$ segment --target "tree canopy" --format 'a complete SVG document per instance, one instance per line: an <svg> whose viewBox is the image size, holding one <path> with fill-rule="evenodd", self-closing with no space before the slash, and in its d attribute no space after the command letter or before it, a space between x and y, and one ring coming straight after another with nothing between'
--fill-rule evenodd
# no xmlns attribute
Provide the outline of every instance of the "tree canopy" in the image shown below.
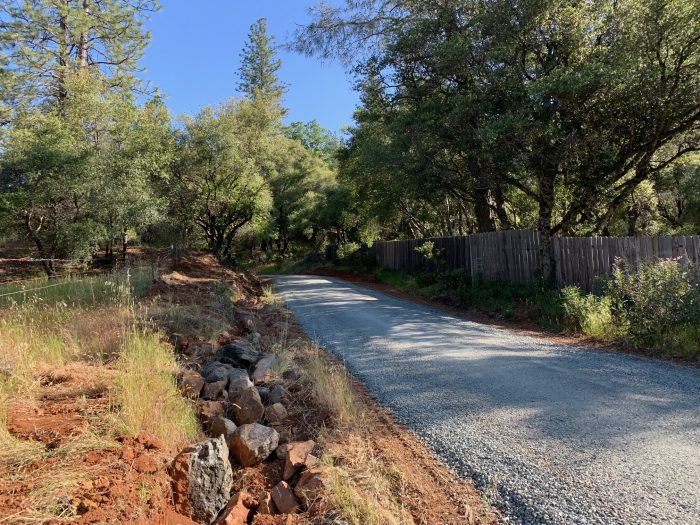
<svg viewBox="0 0 700 525"><path fill-rule="evenodd" d="M371 243L375 239L414 238L520 228L538 229L543 235L542 253L548 253L547 239L555 235L699 234L700 230L700 4L690 0L612 0L563 2L559 0L348 0L333 7L322 3L312 8L312 22L298 30L290 48L320 59L341 61L353 75L360 98L353 126L336 135L316 122L287 122L279 47L262 17L251 26L240 58L235 97L173 122L157 91L141 80L139 61L150 38L143 24L159 7L156 1L92 0L15 0L0 5L0 234L28 241L52 275L55 258L87 259L97 256L125 259L131 238L161 246L181 243L210 249L223 261L245 256L284 257L320 250L327 244Z"/></svg>

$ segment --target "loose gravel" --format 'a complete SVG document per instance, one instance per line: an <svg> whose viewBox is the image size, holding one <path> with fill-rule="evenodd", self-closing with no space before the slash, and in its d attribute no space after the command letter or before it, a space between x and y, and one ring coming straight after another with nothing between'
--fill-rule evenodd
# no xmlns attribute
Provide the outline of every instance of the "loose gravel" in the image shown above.
<svg viewBox="0 0 700 525"><path fill-rule="evenodd" d="M463 320L336 279L312 276L275 276L278 291L312 338L344 360L349 369L450 467L459 474L473 478L489 500L503 511L503 523L535 524L700 524L700 370L659 361L556 344Z"/></svg>

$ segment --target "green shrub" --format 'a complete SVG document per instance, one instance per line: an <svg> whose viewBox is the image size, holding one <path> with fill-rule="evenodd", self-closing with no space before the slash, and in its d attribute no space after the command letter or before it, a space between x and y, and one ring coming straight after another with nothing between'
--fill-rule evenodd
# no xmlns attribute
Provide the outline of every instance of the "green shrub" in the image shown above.
<svg viewBox="0 0 700 525"><path fill-rule="evenodd" d="M360 248L360 244L351 242L351 243L342 244L338 246L337 251L337 256L338 260L342 262L346 261L352 257Z"/></svg>
<svg viewBox="0 0 700 525"><path fill-rule="evenodd" d="M616 264L606 295L610 298L612 313L619 326L624 327L626 338L630 343L643 347L675 354L680 350L684 355L690 353L700 354L700 274L697 267L681 265L678 260L663 260L653 263L643 263L637 268L629 268L622 264ZM681 344L681 349L676 348L675 344Z"/></svg>
<svg viewBox="0 0 700 525"><path fill-rule="evenodd" d="M365 246L358 243L347 243L342 244L337 247L336 257L338 262L341 267L354 271L368 272L376 267L376 261L370 250Z"/></svg>
<svg viewBox="0 0 700 525"><path fill-rule="evenodd" d="M565 321L571 327L590 337L605 341L610 341L616 338L620 333L620 329L615 323L612 312L612 299L607 296L600 297L592 294L583 294L579 288L571 286L562 289L562 304L565 315Z"/></svg>

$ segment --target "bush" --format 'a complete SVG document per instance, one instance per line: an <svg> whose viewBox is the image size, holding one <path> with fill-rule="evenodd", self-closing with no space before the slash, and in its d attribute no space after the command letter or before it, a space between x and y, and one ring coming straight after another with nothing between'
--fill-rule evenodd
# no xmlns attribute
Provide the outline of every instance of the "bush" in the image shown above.
<svg viewBox="0 0 700 525"><path fill-rule="evenodd" d="M336 257L341 266L349 267L354 270L363 271L368 271L372 269L376 266L376 261L370 250L365 245L361 245L357 243L348 243L337 246Z"/></svg>
<svg viewBox="0 0 700 525"><path fill-rule="evenodd" d="M611 299L611 309L617 323L624 331L626 338L629 342L642 347L675 354L679 351L685 355L700 352L700 273L697 268L689 265L683 266L676 260L663 260L655 263L643 263L637 268L629 268L622 264L616 264L606 294ZM674 344L681 344L681 349L673 349Z"/></svg>
<svg viewBox="0 0 700 525"><path fill-rule="evenodd" d="M615 339L619 334L619 330L615 323L612 312L612 299L607 296L599 297L592 294L584 295L579 288L572 286L562 289L562 304L565 315L565 320L570 327L592 338L608 341Z"/></svg>

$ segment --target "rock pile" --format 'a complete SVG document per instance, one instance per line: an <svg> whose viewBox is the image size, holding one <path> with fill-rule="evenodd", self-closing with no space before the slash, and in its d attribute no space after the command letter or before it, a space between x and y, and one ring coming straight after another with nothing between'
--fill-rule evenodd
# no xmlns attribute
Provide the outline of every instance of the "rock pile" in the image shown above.
<svg viewBox="0 0 700 525"><path fill-rule="evenodd" d="M281 384L275 384L276 355L263 353L258 346L240 340L212 351L210 361L198 371L188 370L182 372L179 379L184 395L197 400L199 416L203 427L210 439L182 451L170 466L176 510L201 523L221 525L240 525L256 522L256 515L293 514L317 505L321 491L327 482L327 473L319 468L319 460L313 455L314 441L293 442L289 432L282 429L289 420L288 406L292 399L290 392ZM279 469L277 483L268 487L267 492L252 495L244 492L231 494L234 468L254 468L265 461ZM243 325L251 331L255 325L255 318L246 315Z"/></svg>

